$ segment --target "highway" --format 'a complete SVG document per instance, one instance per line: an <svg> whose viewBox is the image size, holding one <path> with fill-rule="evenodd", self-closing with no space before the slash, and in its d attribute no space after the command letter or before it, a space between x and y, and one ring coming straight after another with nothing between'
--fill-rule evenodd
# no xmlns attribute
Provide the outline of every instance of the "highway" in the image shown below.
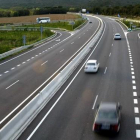
<svg viewBox="0 0 140 140"><path fill-rule="evenodd" d="M0 120L4 121L8 114L16 108L18 108L25 99L36 92L39 93L41 87L43 83L59 69L71 56L85 44L96 31L97 30L99 25L99 21L95 18L91 18L94 24L89 24L88 22L85 26L78 30L70 33L66 31L59 31L57 37L52 40L36 47L26 51L21 54L8 59L4 60L0 63L0 87L1 91L0 98Z"/></svg>
<svg viewBox="0 0 140 140"><path fill-rule="evenodd" d="M137 32L127 33L118 23L113 20L104 17L100 17L104 21L105 27L103 34L96 46L93 46L97 48L91 52L83 61L55 96L46 106L26 130L19 139L20 140L30 139L33 140L97 140L135 140L140 138L139 104L139 76L140 67L139 64L139 57L140 48L139 50L140 39ZM122 110L121 125L120 132L116 135L103 135L92 132L92 128L96 107L101 101L106 101L119 102L122 106ZM100 64L100 68L98 73L94 74L88 74L84 73L84 66L87 59L97 59ZM118 32L121 34L122 40L113 40L113 35Z"/></svg>

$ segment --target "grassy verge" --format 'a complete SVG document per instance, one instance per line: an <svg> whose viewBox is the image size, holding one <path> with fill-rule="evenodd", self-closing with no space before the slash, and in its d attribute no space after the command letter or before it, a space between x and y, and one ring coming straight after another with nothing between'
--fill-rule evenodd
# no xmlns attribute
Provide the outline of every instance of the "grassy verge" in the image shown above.
<svg viewBox="0 0 140 140"><path fill-rule="evenodd" d="M1 54L8 51L13 49L17 47L23 46L23 35L27 36L26 37L26 45L29 45L41 40L41 37L40 26L45 27L58 28L62 28L71 31L73 30L85 22L85 20L75 20L75 23L72 28L72 25L68 22L61 22L51 23L41 24L27 25L21 26L24 27L24 31L19 29L15 30L14 28L14 26L12 31L0 31L0 54ZM54 34L48 28L47 30L43 30L42 39L46 38ZM31 29L33 30L28 30L28 27L35 27ZM33 29L37 27L40 27L36 30Z"/></svg>
<svg viewBox="0 0 140 140"><path fill-rule="evenodd" d="M27 36L26 37L26 45L28 45L36 42L41 40L41 35L40 31L0 31L0 54L1 54L8 51L13 49L17 47L23 46L23 35ZM54 34L55 33L53 33L49 30L45 30L44 32L43 30L42 39L43 39L48 37Z"/></svg>
<svg viewBox="0 0 140 140"><path fill-rule="evenodd" d="M55 28L61 28L71 31L79 26L85 22L85 20L76 20L74 21L75 23L72 28L72 25L68 22L60 22L60 21L53 23L45 23L39 24L29 25L25 25L21 27L27 27L25 28L31 27L35 28L38 27L43 26L41 27Z"/></svg>
<svg viewBox="0 0 140 140"><path fill-rule="evenodd" d="M123 23L128 27L130 27L130 21L127 21L123 20ZM140 28L140 23L137 22L133 22L132 26L133 25L137 26L136 27L136 28Z"/></svg>

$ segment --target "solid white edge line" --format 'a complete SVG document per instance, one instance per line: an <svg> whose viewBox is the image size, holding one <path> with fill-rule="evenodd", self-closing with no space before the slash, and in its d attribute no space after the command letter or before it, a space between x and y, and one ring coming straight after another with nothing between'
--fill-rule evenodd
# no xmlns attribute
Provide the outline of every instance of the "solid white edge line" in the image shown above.
<svg viewBox="0 0 140 140"><path fill-rule="evenodd" d="M106 28L106 24L104 22L105 26L104 30L102 34L102 35L99 40L95 47L85 62L77 73L69 84L59 97L50 109L46 114L41 121L37 126L32 132L27 139L27 140L31 140L30 139L34 134L43 122L52 110L55 106L57 103L61 98L65 92L74 80L79 73L83 68L88 60L91 56L93 52L94 52L98 45L104 34Z"/></svg>
<svg viewBox="0 0 140 140"><path fill-rule="evenodd" d="M5 89L8 89L14 85L18 82L20 81L18 80L12 84Z"/></svg>
<svg viewBox="0 0 140 140"><path fill-rule="evenodd" d="M7 118L16 110L26 101L40 88L41 87L48 81L61 69L73 56L86 44L87 44L88 41L94 36L99 27L100 24L99 24L96 30L93 34L89 39L89 40L87 40L87 41L81 48L68 59L57 71L53 74L43 83L34 91L23 101L13 110L4 118L0 121L1 124L6 118ZM69 37L63 40L64 41L69 38ZM82 29L85 27L81 28ZM40 52L39 54L41 54ZM93 15L93 17L94 17L94 16ZM98 20L99 20L99 19L98 18ZM103 34L102 35L103 37ZM100 37L100 39L101 39L101 38ZM60 43L60 42L59 41L59 43ZM97 42L97 44L98 44L98 43Z"/></svg>
<svg viewBox="0 0 140 140"><path fill-rule="evenodd" d="M97 94L92 108L93 110L95 107L96 102L98 97L98 96Z"/></svg>

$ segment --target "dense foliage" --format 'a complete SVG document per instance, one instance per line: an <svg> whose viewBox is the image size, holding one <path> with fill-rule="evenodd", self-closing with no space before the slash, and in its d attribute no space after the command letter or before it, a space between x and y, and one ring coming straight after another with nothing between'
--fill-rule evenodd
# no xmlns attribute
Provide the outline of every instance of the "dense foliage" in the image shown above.
<svg viewBox="0 0 140 140"><path fill-rule="evenodd" d="M130 5L128 6L122 6L108 7L94 7L92 10L93 13L95 14L110 15L117 15L118 17L118 13L121 17L131 17L138 16L136 17L140 16L140 5Z"/></svg>
<svg viewBox="0 0 140 140"><path fill-rule="evenodd" d="M18 8L4 9L0 9L0 17L12 17L23 16L34 15L49 14L66 14L68 10L67 9L60 6L58 7L54 7L38 8L29 9L23 8Z"/></svg>
<svg viewBox="0 0 140 140"><path fill-rule="evenodd" d="M84 8L82 7L86 8L96 6L102 6L100 7L105 6L119 6L132 5L139 4L140 2L140 0L0 0L0 8L4 8L19 7L24 7L29 8L40 7L38 8L42 7L49 6L49 7L60 6L60 5L66 7L77 7Z"/></svg>

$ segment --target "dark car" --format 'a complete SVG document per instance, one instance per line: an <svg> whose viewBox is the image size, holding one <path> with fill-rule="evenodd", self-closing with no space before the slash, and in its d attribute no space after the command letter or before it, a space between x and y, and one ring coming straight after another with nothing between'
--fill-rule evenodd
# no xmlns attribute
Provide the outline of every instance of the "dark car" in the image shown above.
<svg viewBox="0 0 140 140"><path fill-rule="evenodd" d="M92 21L89 21L89 23L92 23Z"/></svg>
<svg viewBox="0 0 140 140"><path fill-rule="evenodd" d="M92 130L96 132L100 132L107 131L115 133L118 133L120 129L120 124L121 112L120 114L121 107L119 103L103 102L101 102L98 107L97 110L95 117L94 123L93 124L93 128Z"/></svg>

